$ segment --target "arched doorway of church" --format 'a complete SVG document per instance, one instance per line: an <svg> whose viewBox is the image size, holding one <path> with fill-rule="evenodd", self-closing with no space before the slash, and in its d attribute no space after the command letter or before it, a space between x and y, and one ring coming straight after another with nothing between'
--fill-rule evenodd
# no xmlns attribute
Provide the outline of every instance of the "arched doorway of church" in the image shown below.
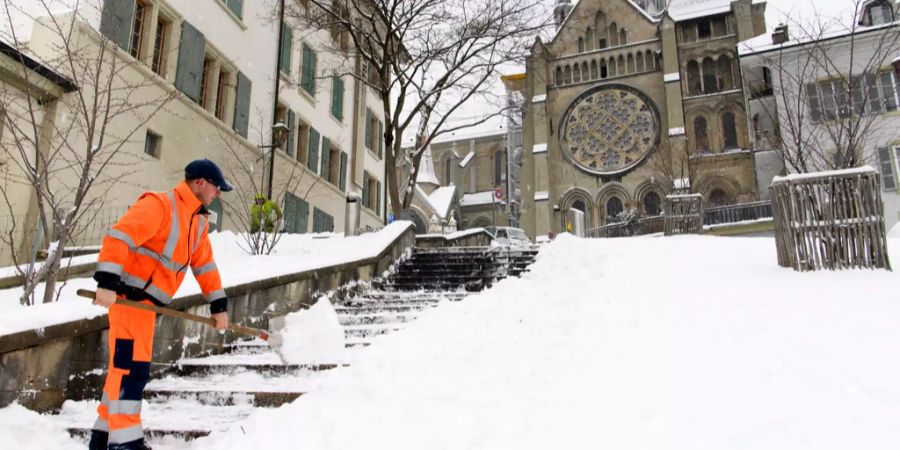
<svg viewBox="0 0 900 450"><path fill-rule="evenodd" d="M421 217L413 210L410 209L400 210L398 220L405 220L413 222L415 226L416 230L416 234L427 234L428 230L425 220Z"/></svg>
<svg viewBox="0 0 900 450"><path fill-rule="evenodd" d="M617 221L617 217L623 213L624 209L624 204L620 198L614 196L607 200L606 207L606 223L614 223Z"/></svg>
<svg viewBox="0 0 900 450"><path fill-rule="evenodd" d="M658 193L651 191L645 195L643 199L644 215L649 217L656 216L660 215L662 213L661 206L661 199Z"/></svg>
<svg viewBox="0 0 900 450"><path fill-rule="evenodd" d="M731 204L732 202L727 193L721 189L716 188L710 193L709 200L709 206L712 207L723 206Z"/></svg>

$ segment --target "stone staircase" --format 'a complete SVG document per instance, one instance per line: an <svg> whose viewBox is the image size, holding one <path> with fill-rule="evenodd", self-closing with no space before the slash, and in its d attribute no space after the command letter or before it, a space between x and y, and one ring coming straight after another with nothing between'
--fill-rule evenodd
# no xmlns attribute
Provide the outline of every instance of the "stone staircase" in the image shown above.
<svg viewBox="0 0 900 450"><path fill-rule="evenodd" d="M142 417L146 435L152 446L156 442L187 441L206 436L217 430L222 430L250 415L255 408L274 408L295 400L313 388L317 379L348 364L340 361L331 361L318 364L287 364L262 340L245 340L227 345L223 354L183 359L167 368L163 375L152 380L146 387ZM345 334L345 345L350 352L362 351L379 336L398 331L424 311L447 301L459 301L474 291L480 291L500 279L521 274L534 259L537 249L505 249L472 247L461 248L414 249L411 256L401 262L387 279L375 282L368 288L344 293L334 306ZM94 420L97 401L66 402L56 419L76 437L87 440Z"/></svg>

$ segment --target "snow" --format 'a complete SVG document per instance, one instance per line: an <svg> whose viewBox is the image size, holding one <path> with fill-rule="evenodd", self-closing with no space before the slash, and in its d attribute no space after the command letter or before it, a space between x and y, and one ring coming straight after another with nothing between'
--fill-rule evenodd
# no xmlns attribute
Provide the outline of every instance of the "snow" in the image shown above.
<svg viewBox="0 0 900 450"><path fill-rule="evenodd" d="M73 267L78 265L96 263L97 253L88 254L70 257L64 257L61 262L61 268L69 267ZM5 267L0 267L0 278L12 277L19 275L14 265ZM38 271L44 262L36 262L33 269L34 271ZM23 264L19 266L24 272L28 268L28 264Z"/></svg>
<svg viewBox="0 0 900 450"><path fill-rule="evenodd" d="M548 200L549 198L549 192L547 191L539 191L534 193L534 200L537 201L541 201Z"/></svg>
<svg viewBox="0 0 900 450"><path fill-rule="evenodd" d="M358 449L627 449L658 448L671 450L770 449L800 450L893 449L900 447L900 302L896 301L900 277L894 272L861 270L802 273L778 267L774 239L697 236L582 239L564 233L543 246L531 271L457 302L444 302L393 334L379 337L371 346L354 353L350 367L318 374L312 390L291 404L272 409L254 408L244 420L219 427L211 436L189 443L154 442L155 449L240 449L253 448ZM0 410L0 426L7 448L83 448L83 444L67 438L60 422L14 405ZM168 420L187 422L206 409L186 402L168 412ZM888 239L891 253L900 252L900 239Z"/></svg>
<svg viewBox="0 0 900 450"><path fill-rule="evenodd" d="M343 360L344 350L344 332L337 315L328 297L323 295L316 303L307 310L303 310L288 314L285 318L285 327L282 333L284 341L280 351L286 363L328 363Z"/></svg>
<svg viewBox="0 0 900 450"><path fill-rule="evenodd" d="M532 152L533 154L546 153L548 148L547 143L542 143L540 144L534 144Z"/></svg>
<svg viewBox="0 0 900 450"><path fill-rule="evenodd" d="M805 173L795 173L782 176L777 176L773 178L772 184L794 181L834 176L858 175L867 174L873 174L878 172L872 166L866 165L860 167L844 169Z"/></svg>
<svg viewBox="0 0 900 450"><path fill-rule="evenodd" d="M460 202L460 206L464 207L490 204L495 203L494 190L489 190L487 191L482 191L474 193L470 193L464 194ZM502 202L495 202L500 203Z"/></svg>
<svg viewBox="0 0 900 450"><path fill-rule="evenodd" d="M475 152L474 151L470 151L463 159L463 160L459 162L459 166L465 168L474 157L475 156Z"/></svg>
<svg viewBox="0 0 900 450"><path fill-rule="evenodd" d="M210 234L216 262L225 288L281 275L313 270L363 259L376 257L395 240L410 226L410 222L396 221L377 232L351 237L329 233L305 234L284 234L271 255L249 256L244 249L246 245L241 236L229 231ZM106 309L92 304L88 300L75 296L76 289L96 289L96 283L90 278L77 278L67 281L58 303L33 305L29 307L20 305L21 288L0 290L0 336L30 329L37 329L56 324L99 316L106 313ZM200 293L199 286L189 270L175 297L181 297ZM43 294L43 283L36 290L36 298L40 299Z"/></svg>
<svg viewBox="0 0 900 450"><path fill-rule="evenodd" d="M668 10L669 15L676 21L682 21L712 15L725 13L731 11L731 4L732 0L673 0ZM765 0L753 0L753 4L765 3Z"/></svg>
<svg viewBox="0 0 900 450"><path fill-rule="evenodd" d="M447 218L449 211L456 194L456 186L444 186L438 188L427 197L430 204L436 211L440 218L444 219Z"/></svg>

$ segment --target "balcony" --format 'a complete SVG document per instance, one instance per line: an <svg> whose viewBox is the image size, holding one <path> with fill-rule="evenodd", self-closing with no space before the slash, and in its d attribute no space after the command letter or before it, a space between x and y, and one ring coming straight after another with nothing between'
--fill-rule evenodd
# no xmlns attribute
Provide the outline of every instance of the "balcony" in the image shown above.
<svg viewBox="0 0 900 450"><path fill-rule="evenodd" d="M660 50L660 43L658 39L645 41L572 55L557 59L551 63L555 74L552 86L559 87L600 80L610 79L658 71L657 55Z"/></svg>

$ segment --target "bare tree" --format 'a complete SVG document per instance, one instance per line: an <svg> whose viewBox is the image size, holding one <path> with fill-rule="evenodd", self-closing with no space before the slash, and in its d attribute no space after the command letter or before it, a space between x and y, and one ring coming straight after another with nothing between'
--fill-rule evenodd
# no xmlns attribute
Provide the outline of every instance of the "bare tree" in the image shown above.
<svg viewBox="0 0 900 450"><path fill-rule="evenodd" d="M348 75L372 89L381 101L385 125L383 139L385 149L386 185L394 215L410 205L418 167L425 148L436 138L443 134L482 123L505 111L503 90L495 86L499 81L499 68L512 64L523 65L528 48L537 34L547 26L552 17L545 10L542 0L309 0L305 2L289 2L284 15L314 30L331 31L334 51L350 57L346 66L331 68L333 75ZM468 122L447 126L447 119L468 102L488 102L493 105L482 115ZM402 186L398 186L397 158L405 158L413 174ZM413 151L403 152L402 137L410 131L416 136Z"/></svg>
<svg viewBox="0 0 900 450"><path fill-rule="evenodd" d="M270 155L269 152L279 152L279 147L266 148L261 142L258 147L263 150L255 161L248 161L247 152L229 136L223 133L219 137L227 151L228 157L224 165L229 178L234 184L235 201L223 203L235 221L246 250L251 255L268 255L273 251L286 231L283 226L283 220L277 220L272 231L266 230L263 222L255 231L252 226L254 219L250 209L254 203L257 195L266 191L267 170L269 158L287 157L287 155ZM277 191L273 192L273 201L284 206L288 192L304 201L321 178L315 177L305 188L303 187L306 171L295 164L286 164L290 169L286 176L278 177L278 172L272 171L277 178L282 178L277 184L273 182L273 186L277 186Z"/></svg>
<svg viewBox="0 0 900 450"><path fill-rule="evenodd" d="M870 163L874 156L871 143L886 126L880 114L891 107L896 108L893 83L889 81L890 99L882 95L883 80L882 67L890 64L900 40L900 26L894 23L873 26L863 14L863 0L852 0L852 16L841 20L830 19L816 13L806 21L788 16L784 19L791 31L791 45L779 45L760 53L761 62L771 73L773 102L763 102L763 113L770 123L775 124L775 130L768 130L787 167L798 173L850 168Z"/></svg>
<svg viewBox="0 0 900 450"><path fill-rule="evenodd" d="M40 0L37 14L22 9L13 0L3 0L3 19L10 31L4 38L19 54L18 61L25 81L20 88L4 88L1 93L4 107L5 157L22 176L0 187L6 207L15 221L15 211L9 193L16 183L27 185L36 203L36 215L42 234L50 240L46 260L37 271L27 274L19 268L24 280L23 304L34 304L34 291L42 281L46 282L43 298L44 304L58 297L56 282L64 249L85 221L103 207L104 199L113 188L136 171L142 153L132 151L143 143L143 136L134 135L176 95L174 90L161 89L153 77L133 66L141 63L121 56L115 43L89 25L81 11L88 9L99 11L99 5L78 4L74 10L60 15L51 0ZM39 62L72 83L77 89L56 99L47 99L37 87L37 76L26 69L39 59L24 56L28 37L17 35L17 22L23 18L34 21L35 30L48 37ZM12 230L4 234L4 243L10 246L16 267L31 257L18 252L14 222Z"/></svg>

